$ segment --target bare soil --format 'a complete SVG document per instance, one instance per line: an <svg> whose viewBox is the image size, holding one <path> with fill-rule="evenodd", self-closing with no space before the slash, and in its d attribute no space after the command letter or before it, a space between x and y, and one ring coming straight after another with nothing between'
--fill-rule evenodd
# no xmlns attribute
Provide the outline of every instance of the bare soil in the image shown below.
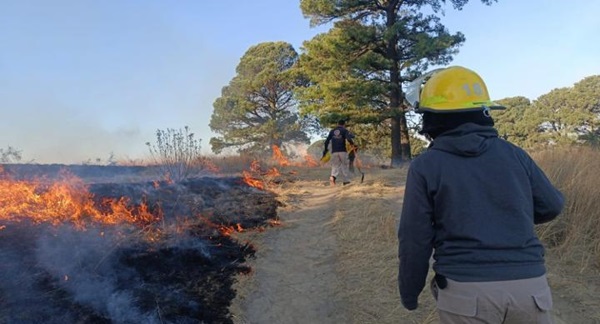
<svg viewBox="0 0 600 324"><path fill-rule="evenodd" d="M329 168L323 167L314 169L295 169L297 181L282 184L273 190L285 205L278 210L282 226L260 233L245 233L237 239L251 241L257 248L256 258L248 263L253 269L252 274L239 277L235 286L237 293L231 308L234 323L437 323L434 301L426 289L421 295L419 309L410 313L401 307L396 284L397 266L397 246L396 229L403 196L406 169L363 169L366 175L364 184L358 183L359 177L349 186L330 187L327 182ZM557 323L600 323L600 280L593 269L580 270L578 264L557 257L550 249L547 253L549 271L548 275L555 302L553 313Z"/></svg>

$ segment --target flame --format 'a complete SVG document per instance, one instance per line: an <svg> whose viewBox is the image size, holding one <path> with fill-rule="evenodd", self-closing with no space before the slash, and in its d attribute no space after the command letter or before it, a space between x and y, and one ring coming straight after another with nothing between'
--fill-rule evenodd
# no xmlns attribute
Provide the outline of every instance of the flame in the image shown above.
<svg viewBox="0 0 600 324"><path fill-rule="evenodd" d="M281 175L278 169L274 167L270 169L264 174L264 175L268 177L276 177Z"/></svg>
<svg viewBox="0 0 600 324"><path fill-rule="evenodd" d="M28 219L35 223L49 223L53 225L64 223L73 223L78 229L83 229L88 222L111 225L116 224L134 224L143 226L162 219L162 215L153 215L149 210L145 202L136 207L131 206L129 199L125 198L115 199L103 199L101 205L97 208L93 200L94 196L90 193L82 180L72 175L63 174L61 179L52 183L46 183L41 180L28 181L20 180L14 180L4 174L0 174L0 221L20 221Z"/></svg>
<svg viewBox="0 0 600 324"><path fill-rule="evenodd" d="M260 164L257 160L253 160L251 163L250 168L251 171L257 173L259 173L261 170Z"/></svg>
<svg viewBox="0 0 600 324"><path fill-rule="evenodd" d="M280 149L277 145L272 145L273 155L273 159L278 162L280 166L284 166L307 167L318 167L320 164L314 157L309 154L305 154L302 161L291 162L288 158L284 156Z"/></svg>
<svg viewBox="0 0 600 324"><path fill-rule="evenodd" d="M257 160L252 160L249 171L242 171L242 178L244 182L250 186L263 190L267 188L268 183L272 182L273 178L277 177L281 175L278 169L274 167L266 171L262 171L260 164Z"/></svg>
<svg viewBox="0 0 600 324"><path fill-rule="evenodd" d="M240 233L244 231L244 229L241 225L240 223L236 223L236 225L234 226L226 226L222 225L218 226L219 231L225 236L231 236L233 233L238 232Z"/></svg>
<svg viewBox="0 0 600 324"><path fill-rule="evenodd" d="M220 172L220 168L212 161L208 159L203 160L204 168L210 172L214 173L218 173Z"/></svg>
<svg viewBox="0 0 600 324"><path fill-rule="evenodd" d="M244 182L250 186L253 187L263 190L265 187L264 182L260 180L255 178L254 177L251 172L247 171L243 170L245 171L242 171L242 177Z"/></svg>
<svg viewBox="0 0 600 324"><path fill-rule="evenodd" d="M217 224L212 221L207 217L206 216L198 215L198 219L200 219L207 227L218 230L223 236L231 236L233 233L238 232L243 232L245 229L242 227L240 223L236 223L235 226L229 226L221 224Z"/></svg>
<svg viewBox="0 0 600 324"><path fill-rule="evenodd" d="M273 159L278 162L280 166L288 166L290 165L290 161L283 155L280 149L277 145L272 145L273 155Z"/></svg>
<svg viewBox="0 0 600 324"><path fill-rule="evenodd" d="M282 225L282 222L278 219L270 219L266 221L268 222L267 223L272 226L273 226L273 227Z"/></svg>
<svg viewBox="0 0 600 324"><path fill-rule="evenodd" d="M315 167L319 166L319 162L313 157L312 156L307 154L307 155L304 156L305 161L309 167Z"/></svg>

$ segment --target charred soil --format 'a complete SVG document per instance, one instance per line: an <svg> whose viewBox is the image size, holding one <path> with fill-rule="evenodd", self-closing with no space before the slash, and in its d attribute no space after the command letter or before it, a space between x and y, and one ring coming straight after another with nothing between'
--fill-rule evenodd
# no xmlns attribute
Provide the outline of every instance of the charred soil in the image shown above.
<svg viewBox="0 0 600 324"><path fill-rule="evenodd" d="M229 307L235 295L233 287L236 276L250 271L247 261L256 252L252 244L240 242L230 236L237 231L263 229L276 219L278 202L274 194L248 186L238 177L206 177L189 179L176 184L163 181L143 181L145 169L89 167L21 166L5 167L3 185L38 182L30 194L39 199L58 177L57 172L66 170L84 180L95 208L108 215L118 201L135 220L138 212L135 206L146 205L143 211L156 217L149 221L126 223L96 223L81 216L77 222L41 220L36 215L44 211L10 207L15 202L6 197L0 198L0 251L2 279L0 283L0 323L233 323Z"/></svg>

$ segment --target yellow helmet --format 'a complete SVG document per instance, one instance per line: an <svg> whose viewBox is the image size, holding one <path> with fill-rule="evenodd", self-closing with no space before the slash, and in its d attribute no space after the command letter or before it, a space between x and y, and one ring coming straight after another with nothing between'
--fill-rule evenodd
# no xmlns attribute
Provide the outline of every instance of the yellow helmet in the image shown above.
<svg viewBox="0 0 600 324"><path fill-rule="evenodd" d="M486 85L480 76L472 70L459 66L454 66L446 68L435 70L418 79L419 84L417 90L412 92L418 93L418 102L414 103L415 110L418 112L428 111L436 113L449 113L465 111L487 110L492 109L504 109L506 108L491 101Z"/></svg>
<svg viewBox="0 0 600 324"><path fill-rule="evenodd" d="M330 161L331 157L331 153L329 151L319 160L323 163L326 163Z"/></svg>

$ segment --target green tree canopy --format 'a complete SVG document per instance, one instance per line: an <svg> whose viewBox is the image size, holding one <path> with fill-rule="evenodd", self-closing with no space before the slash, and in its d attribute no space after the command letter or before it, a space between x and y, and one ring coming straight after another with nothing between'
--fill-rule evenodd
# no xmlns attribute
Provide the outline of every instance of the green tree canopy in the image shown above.
<svg viewBox="0 0 600 324"><path fill-rule="evenodd" d="M394 167L411 158L409 130L406 113L409 107L404 103L403 83L411 81L432 65L444 65L450 62L466 38L459 32L450 34L435 14L425 15L422 10L428 5L435 13L439 11L446 0L418 0L410 1L388 0L300 0L301 8L304 15L309 18L312 25L334 22L333 29L304 43L304 52L301 56L299 68L309 81L308 87L298 91L302 112L314 114L325 123L330 123L328 117L334 115L346 115L356 122L369 123L389 123L391 139L391 162ZM450 0L456 9L461 9L469 0ZM482 0L488 5L496 0Z"/></svg>
<svg viewBox="0 0 600 324"><path fill-rule="evenodd" d="M225 148L230 147L241 151L254 152L263 152L271 149L272 145L280 146L285 143L295 142L308 143L309 139L307 132L310 125L308 118L300 118L294 96L293 89L302 84L303 79L291 71L298 59L298 54L291 45L285 42L267 42L250 47L241 59L236 69L237 75L222 90L221 97L217 98L213 105L214 109L209 126L215 132L222 136L210 138L210 143L212 151L218 154Z"/></svg>
<svg viewBox="0 0 600 324"><path fill-rule="evenodd" d="M493 116L500 136L520 146L530 149L537 149L552 145L566 145L587 143L598 144L600 136L599 126L600 122L600 75L586 77L573 85L575 86L554 89L533 101L521 96L502 99L497 101L508 108L503 111L494 111Z"/></svg>
<svg viewBox="0 0 600 324"><path fill-rule="evenodd" d="M572 87L568 87L555 89L535 100L533 113L529 116L537 127L538 132L535 137L535 142L542 145L582 143L589 141L596 141L599 134L598 129L600 121L600 74L584 78Z"/></svg>
<svg viewBox="0 0 600 324"><path fill-rule="evenodd" d="M536 126L530 123L528 124L524 118L525 114L531 110L531 102L528 98L521 96L516 96L495 101L507 108L504 110L496 110L492 111L492 116L493 118L500 137L513 143L520 146L526 146L527 139L536 131Z"/></svg>

